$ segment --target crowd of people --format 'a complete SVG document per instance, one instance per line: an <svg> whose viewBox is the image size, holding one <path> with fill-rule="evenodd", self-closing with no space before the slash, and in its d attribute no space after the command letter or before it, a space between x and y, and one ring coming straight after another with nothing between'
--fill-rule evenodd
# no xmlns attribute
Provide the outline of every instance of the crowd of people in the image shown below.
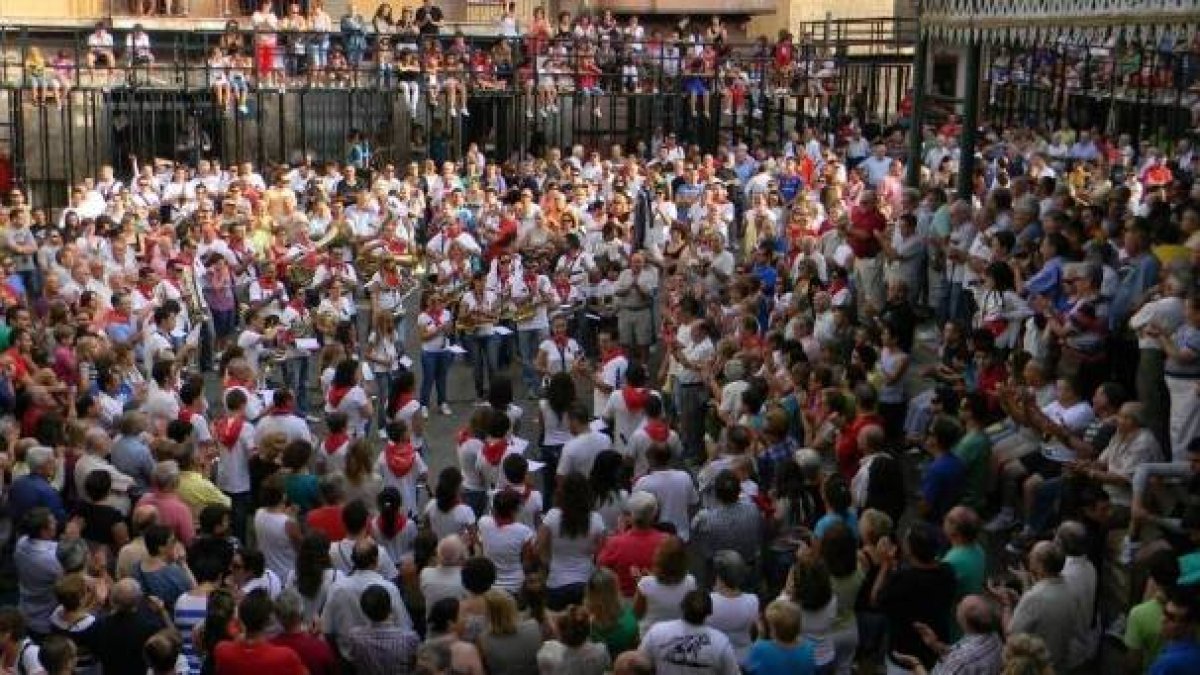
<svg viewBox="0 0 1200 675"><path fill-rule="evenodd" d="M542 156L502 162L472 147L457 161L372 166L356 141L343 161L226 166L217 158L108 167L74 185L63 210L32 209L20 184L2 196L0 399L6 564L14 571L16 606L0 608L0 668L25 675L219 673L635 674L1061 673L1118 672L1170 675L1200 672L1200 293L1200 155L1187 139L1165 149L1088 129L983 128L979 148L961 149L958 119L927 129L920 157L905 157L901 129L875 129L847 116L832 133L803 125L780 147L684 147L671 133L655 134L643 155L627 149L551 148ZM978 154L967 195L951 191L966 151ZM920 186L904 185L907 164L917 163Z"/></svg>

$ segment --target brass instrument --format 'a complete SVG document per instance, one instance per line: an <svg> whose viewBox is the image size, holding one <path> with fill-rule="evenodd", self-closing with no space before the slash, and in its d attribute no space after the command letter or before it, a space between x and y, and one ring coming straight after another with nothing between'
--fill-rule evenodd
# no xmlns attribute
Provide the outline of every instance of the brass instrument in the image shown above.
<svg viewBox="0 0 1200 675"><path fill-rule="evenodd" d="M180 273L181 277L180 289L183 301L191 323L195 325L204 321L207 317L201 299L201 290L194 274L194 268L190 265L184 265Z"/></svg>
<svg viewBox="0 0 1200 675"><path fill-rule="evenodd" d="M333 335L336 331L338 323L338 318L333 312L321 312L316 314L311 320L312 327L315 332L322 335Z"/></svg>
<svg viewBox="0 0 1200 675"><path fill-rule="evenodd" d="M483 325L491 323L496 323L500 318L499 313L494 310L486 310L477 309L463 312L460 317L456 317L456 329L465 333L471 333ZM462 308L462 301L460 298L459 305Z"/></svg>

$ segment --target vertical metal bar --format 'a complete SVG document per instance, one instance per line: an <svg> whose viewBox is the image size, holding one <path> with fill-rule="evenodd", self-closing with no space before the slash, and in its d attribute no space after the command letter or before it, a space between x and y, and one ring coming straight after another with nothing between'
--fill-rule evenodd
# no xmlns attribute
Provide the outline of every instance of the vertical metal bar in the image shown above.
<svg viewBox="0 0 1200 675"><path fill-rule="evenodd" d="M973 41L967 50L966 69L966 90L964 104L964 116L961 147L960 169L958 177L958 196L963 199L970 199L973 191L973 178L975 163L975 147L977 138L979 89L979 76L981 47L979 41Z"/></svg>
<svg viewBox="0 0 1200 675"><path fill-rule="evenodd" d="M920 162L925 108L926 70L928 66L927 62L929 55L929 39L922 34L918 40L914 59L913 88L913 111L909 129L908 144L909 160L906 165L906 184L913 188L919 187L920 181Z"/></svg>

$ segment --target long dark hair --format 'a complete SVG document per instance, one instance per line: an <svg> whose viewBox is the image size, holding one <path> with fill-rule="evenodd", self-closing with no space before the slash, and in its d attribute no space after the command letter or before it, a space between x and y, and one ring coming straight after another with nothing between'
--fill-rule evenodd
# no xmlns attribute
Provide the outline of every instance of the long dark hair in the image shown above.
<svg viewBox="0 0 1200 675"><path fill-rule="evenodd" d="M593 501L593 508L599 508L609 503L617 500L624 483L623 476L624 461L620 453L613 450L606 450L599 453L595 458L589 480Z"/></svg>
<svg viewBox="0 0 1200 675"><path fill-rule="evenodd" d="M332 386L337 387L353 387L356 383L357 374L360 368L358 360L352 359L347 359L338 363L335 368L334 376L332 382Z"/></svg>
<svg viewBox="0 0 1200 675"><path fill-rule="evenodd" d="M297 589L303 597L312 599L318 594L322 585L325 571L331 567L331 562L329 556L329 540L324 534L318 531L312 531L303 538L298 552L296 566Z"/></svg>
<svg viewBox="0 0 1200 675"><path fill-rule="evenodd" d="M577 538L586 536L589 532L593 501L592 492L587 478L577 472L572 472L566 476L560 486L555 502L561 510L562 514L560 533L564 538Z"/></svg>
<svg viewBox="0 0 1200 675"><path fill-rule="evenodd" d="M561 372L551 375L546 392L546 400L551 410L560 417L564 415L570 406L576 399L576 392L573 378L570 374Z"/></svg>
<svg viewBox="0 0 1200 675"><path fill-rule="evenodd" d="M381 491L377 499L380 512L379 519L379 527L382 534L389 539L395 536L400 528L401 509L403 505L403 501L399 491L395 486L389 486Z"/></svg>
<svg viewBox="0 0 1200 675"><path fill-rule="evenodd" d="M460 491L463 481L463 475L457 467L450 466L443 469L439 475L434 495L437 509L443 513L449 512L458 502Z"/></svg>

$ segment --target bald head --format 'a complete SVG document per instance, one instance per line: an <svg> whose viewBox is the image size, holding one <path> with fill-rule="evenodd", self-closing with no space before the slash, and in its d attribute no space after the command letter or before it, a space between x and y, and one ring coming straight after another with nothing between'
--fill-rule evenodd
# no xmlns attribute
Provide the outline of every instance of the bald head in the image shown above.
<svg viewBox="0 0 1200 675"><path fill-rule="evenodd" d="M997 631L999 627L997 612L992 602L980 595L967 595L960 602L957 609L957 619L965 634L989 634Z"/></svg>
<svg viewBox="0 0 1200 675"><path fill-rule="evenodd" d="M462 566L466 560L467 550L463 540L457 535L450 535L439 541L437 549L437 556L440 565L446 567L453 567Z"/></svg>
<svg viewBox="0 0 1200 675"><path fill-rule="evenodd" d="M119 581L114 585L111 594L112 601L117 611L133 611L141 601L142 593L139 583L130 577Z"/></svg>
<svg viewBox="0 0 1200 675"><path fill-rule="evenodd" d="M653 671L652 665L645 655L641 652L636 650L632 650L623 653L618 656L614 663L614 675L650 675Z"/></svg>

